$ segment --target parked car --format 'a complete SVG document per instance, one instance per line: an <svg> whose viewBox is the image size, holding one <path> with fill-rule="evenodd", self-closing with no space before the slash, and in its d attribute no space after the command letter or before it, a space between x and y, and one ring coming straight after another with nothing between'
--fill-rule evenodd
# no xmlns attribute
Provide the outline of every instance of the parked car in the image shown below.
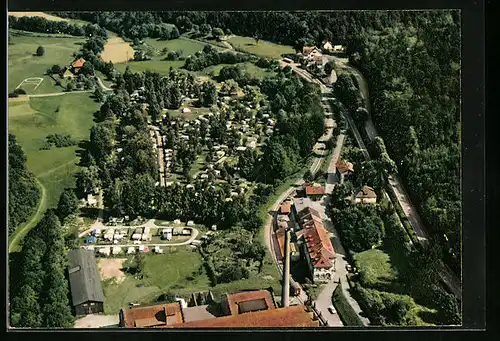
<svg viewBox="0 0 500 341"><path fill-rule="evenodd" d="M335 307L332 305L331 304L328 308L328 310L331 314L335 314L337 313Z"/></svg>

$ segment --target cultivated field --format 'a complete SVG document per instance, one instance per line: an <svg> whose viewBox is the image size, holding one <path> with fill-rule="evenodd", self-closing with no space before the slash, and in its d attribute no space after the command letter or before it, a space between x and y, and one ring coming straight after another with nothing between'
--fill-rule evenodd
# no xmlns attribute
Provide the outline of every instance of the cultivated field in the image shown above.
<svg viewBox="0 0 500 341"><path fill-rule="evenodd" d="M65 35L48 35L38 34L34 37L32 34L10 29L11 41L8 47L8 92L11 92L26 79L31 78L40 77L44 79L35 90L33 84L25 84L21 87L29 94L40 94L57 92L61 92L61 87L55 85L55 81L51 77L44 75L47 69L56 64L62 67L70 64L73 60L72 54L80 49L80 45L85 41L85 37L76 37ZM45 47L45 53L42 57L34 55L39 45Z"/></svg>
<svg viewBox="0 0 500 341"><path fill-rule="evenodd" d="M108 62L110 61L114 63L123 63L129 60L133 59L134 51L130 44L126 42L122 38L114 36L116 37L109 37L104 47L104 51L100 54L103 61Z"/></svg>
<svg viewBox="0 0 500 341"><path fill-rule="evenodd" d="M232 36L228 41L234 48L236 50L253 54L260 56L277 59L282 59L281 55L284 54L295 53L295 50L291 46L281 45L261 40L257 44L253 38L247 37L236 36Z"/></svg>
<svg viewBox="0 0 500 341"><path fill-rule="evenodd" d="M10 16L21 17L40 17L44 18L48 20L57 21L64 21L69 22L70 20L63 18L55 16L42 12L8 12L9 17Z"/></svg>

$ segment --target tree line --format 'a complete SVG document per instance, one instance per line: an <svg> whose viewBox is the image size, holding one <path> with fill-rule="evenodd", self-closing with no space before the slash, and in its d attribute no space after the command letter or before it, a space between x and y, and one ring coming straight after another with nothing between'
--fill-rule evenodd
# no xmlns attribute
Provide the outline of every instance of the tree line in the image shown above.
<svg viewBox="0 0 500 341"><path fill-rule="evenodd" d="M19 144L17 143L15 135L9 134L8 137L8 181L9 185L8 218L8 234L11 235L21 223L26 222L29 217L33 214L41 197L41 193L34 176L28 169L26 165L27 158Z"/></svg>
<svg viewBox="0 0 500 341"><path fill-rule="evenodd" d="M23 240L20 264L16 264L16 270L11 263L11 271L18 271L18 279L10 282L10 324L14 327L39 328L70 328L74 324L69 299L68 283L65 277L66 261L66 252L64 242L63 231L55 210L49 209L44 215L41 220L27 235Z"/></svg>
<svg viewBox="0 0 500 341"><path fill-rule="evenodd" d="M56 12L56 15L66 18L71 18L85 20L94 23L111 31L116 32L119 36L126 37L133 39L136 38L141 39L149 37L152 38L159 38L164 40L175 39L179 37L179 30L175 25L163 23L159 17L153 12L126 12L115 11L111 12Z"/></svg>
<svg viewBox="0 0 500 341"><path fill-rule="evenodd" d="M49 20L39 16L29 17L22 17L8 16L8 20L9 28L33 32L56 34L66 34L76 36L97 36L107 39L107 34L106 30L98 25L90 23L85 25L69 23L65 21L57 21Z"/></svg>

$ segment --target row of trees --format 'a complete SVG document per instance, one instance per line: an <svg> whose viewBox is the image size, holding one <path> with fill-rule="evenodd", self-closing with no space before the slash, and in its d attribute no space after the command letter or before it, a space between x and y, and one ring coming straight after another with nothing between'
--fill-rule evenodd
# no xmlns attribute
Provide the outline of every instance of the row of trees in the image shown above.
<svg viewBox="0 0 500 341"><path fill-rule="evenodd" d="M66 261L66 253L64 242L63 231L55 210L50 209L46 212L41 220L27 235L23 241L23 246L21 258L21 264L16 264L19 268L18 280L15 284L11 282L10 289L11 304L10 309L10 322L12 327L46 328L70 328L73 324L73 318L68 297L68 284L65 277Z"/></svg>
<svg viewBox="0 0 500 341"><path fill-rule="evenodd" d="M105 29L97 25L89 23L85 25L78 24L74 24L64 21L59 21L49 20L39 16L29 17L22 17L8 16L9 24L9 28L33 32L67 34L77 36L99 36L105 38L107 37L107 33Z"/></svg>
<svg viewBox="0 0 500 341"><path fill-rule="evenodd" d="M166 40L179 38L179 31L175 25L163 23L155 13L147 12L138 12L128 11L124 12L116 11L110 12L57 12L56 14L61 17L82 19L96 24L109 30L118 33L118 35L125 37L142 39L147 37L164 39Z"/></svg>
<svg viewBox="0 0 500 341"><path fill-rule="evenodd" d="M9 187L8 216L8 235L12 234L19 225L27 220L34 211L41 196L40 190L32 173L27 169L26 164L27 159L20 145L18 144L14 135L9 134L8 139L8 155L9 159L8 166Z"/></svg>

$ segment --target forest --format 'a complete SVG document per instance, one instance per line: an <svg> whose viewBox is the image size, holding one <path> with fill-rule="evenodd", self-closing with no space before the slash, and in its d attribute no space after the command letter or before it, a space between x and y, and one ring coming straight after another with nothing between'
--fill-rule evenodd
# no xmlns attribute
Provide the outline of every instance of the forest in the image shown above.
<svg viewBox="0 0 500 341"><path fill-rule="evenodd" d="M16 137L10 133L8 137L9 146L8 181L9 185L8 214L8 234L11 235L21 223L26 222L29 217L33 214L39 201L41 196L40 189L37 184L34 176L27 168L26 163L27 159L21 147L16 141Z"/></svg>
<svg viewBox="0 0 500 341"><path fill-rule="evenodd" d="M19 260L15 267L10 267L11 271L10 290L10 324L14 327L45 328L70 328L73 324L73 318L69 301L68 281L65 277L66 265L66 251L64 241L64 233L55 210L51 209L46 211L39 223L31 230L23 240L22 250Z"/></svg>

